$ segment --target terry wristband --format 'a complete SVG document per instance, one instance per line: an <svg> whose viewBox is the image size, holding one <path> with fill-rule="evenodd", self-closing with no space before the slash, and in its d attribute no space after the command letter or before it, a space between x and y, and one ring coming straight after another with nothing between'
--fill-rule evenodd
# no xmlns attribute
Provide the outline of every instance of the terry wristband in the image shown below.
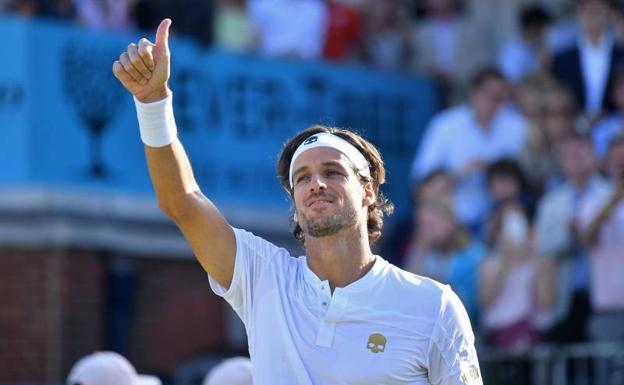
<svg viewBox="0 0 624 385"><path fill-rule="evenodd" d="M150 103L143 103L134 98L140 130L141 139L146 146L153 147L163 147L172 143L177 138L177 129L173 113L172 100L171 95L162 100Z"/></svg>

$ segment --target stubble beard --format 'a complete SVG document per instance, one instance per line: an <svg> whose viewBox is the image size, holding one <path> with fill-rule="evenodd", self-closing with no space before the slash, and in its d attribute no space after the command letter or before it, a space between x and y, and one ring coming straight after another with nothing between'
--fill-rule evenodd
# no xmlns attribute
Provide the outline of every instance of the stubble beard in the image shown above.
<svg viewBox="0 0 624 385"><path fill-rule="evenodd" d="M328 217L316 220L305 218L305 225L303 229L306 234L312 237L319 238L334 235L344 228L354 226L357 222L357 212L352 208L346 208L341 211L328 216Z"/></svg>

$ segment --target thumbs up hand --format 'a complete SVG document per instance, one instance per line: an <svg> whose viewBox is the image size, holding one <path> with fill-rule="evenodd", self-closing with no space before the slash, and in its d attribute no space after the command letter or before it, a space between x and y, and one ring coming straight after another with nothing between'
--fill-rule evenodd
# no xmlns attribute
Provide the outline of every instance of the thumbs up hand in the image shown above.
<svg viewBox="0 0 624 385"><path fill-rule="evenodd" d="M118 60L113 63L112 69L115 76L129 92L133 94L140 102L148 103L164 99L170 94L167 83L170 76L170 54L168 41L171 19L164 19L158 27L156 34L156 44L151 43L148 39L143 38L136 44L130 44L127 51L122 53Z"/></svg>

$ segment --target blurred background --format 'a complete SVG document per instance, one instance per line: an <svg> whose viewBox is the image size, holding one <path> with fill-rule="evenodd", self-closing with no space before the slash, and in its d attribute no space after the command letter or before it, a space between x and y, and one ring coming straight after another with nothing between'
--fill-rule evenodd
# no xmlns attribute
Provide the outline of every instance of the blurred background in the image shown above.
<svg viewBox="0 0 624 385"><path fill-rule="evenodd" d="M113 350L129 358L139 372L157 375L167 384L200 384L206 372L225 357L247 354L245 331L235 314L209 290L207 278L175 226L159 212L149 180L132 100L111 74L112 64L131 42L153 34L162 17L172 18L172 87L179 131L201 188L235 226L250 230L299 255L304 252L288 231L291 206L276 177L277 154L285 140L312 123L349 127L363 134L381 149L390 176L383 192L396 204L396 213L386 221L376 252L404 269L448 283L461 298L472 320L485 384L624 384L624 5L622 1L583 0L0 0L0 269L0 384L61 384L78 358L97 350Z"/></svg>

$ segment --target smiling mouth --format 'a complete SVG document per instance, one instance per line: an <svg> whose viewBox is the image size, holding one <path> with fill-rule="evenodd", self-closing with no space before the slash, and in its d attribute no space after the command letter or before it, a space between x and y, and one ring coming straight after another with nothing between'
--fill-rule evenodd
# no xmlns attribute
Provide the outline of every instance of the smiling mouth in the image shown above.
<svg viewBox="0 0 624 385"><path fill-rule="evenodd" d="M315 200L308 204L308 207L322 206L323 205L330 204L331 202L332 201L321 199L317 200Z"/></svg>

